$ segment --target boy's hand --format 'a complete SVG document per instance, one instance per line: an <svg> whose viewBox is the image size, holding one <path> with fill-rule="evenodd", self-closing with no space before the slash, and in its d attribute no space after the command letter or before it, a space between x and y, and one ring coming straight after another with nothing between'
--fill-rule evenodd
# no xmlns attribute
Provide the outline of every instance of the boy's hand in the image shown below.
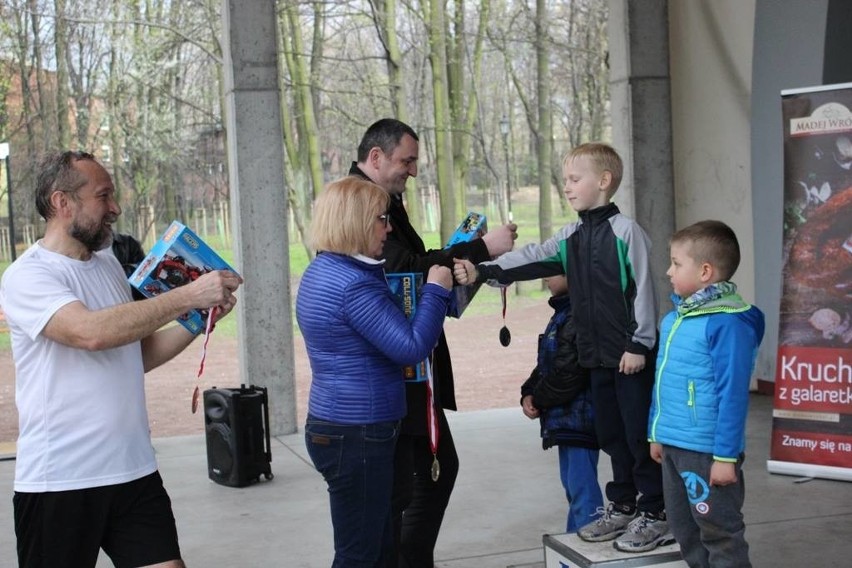
<svg viewBox="0 0 852 568"><path fill-rule="evenodd" d="M625 375L635 374L645 368L645 356L640 354L636 354L625 352L622 357L619 366L619 372Z"/></svg>
<svg viewBox="0 0 852 568"><path fill-rule="evenodd" d="M524 415L531 419L539 418L540 412L533 404L533 395L527 395L522 398L521 404Z"/></svg>
<svg viewBox="0 0 852 568"><path fill-rule="evenodd" d="M730 462L726 462L714 461L711 467L709 483L711 487L714 486L724 486L736 483L737 479L735 464Z"/></svg>
<svg viewBox="0 0 852 568"><path fill-rule="evenodd" d="M461 285L473 284L477 278L477 272L475 267L468 259L460 259L454 258L454 263L453 274L457 283Z"/></svg>
<svg viewBox="0 0 852 568"><path fill-rule="evenodd" d="M514 242L517 238L517 225L513 223L509 223L496 228L481 237L486 246L490 256L494 258L512 250Z"/></svg>
<svg viewBox="0 0 852 568"><path fill-rule="evenodd" d="M663 456L663 452L662 445L653 441L650 445L650 456L654 461L658 463L662 463Z"/></svg>

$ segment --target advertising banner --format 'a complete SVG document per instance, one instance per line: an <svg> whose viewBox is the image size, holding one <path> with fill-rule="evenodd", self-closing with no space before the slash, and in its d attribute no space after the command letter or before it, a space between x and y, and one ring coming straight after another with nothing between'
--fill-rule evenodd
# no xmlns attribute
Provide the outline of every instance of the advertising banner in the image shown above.
<svg viewBox="0 0 852 568"><path fill-rule="evenodd" d="M784 127L784 205L783 289L780 309L779 340L776 369L772 437L768 471L775 473L846 480L852 480L852 277L852 83L781 92Z"/></svg>

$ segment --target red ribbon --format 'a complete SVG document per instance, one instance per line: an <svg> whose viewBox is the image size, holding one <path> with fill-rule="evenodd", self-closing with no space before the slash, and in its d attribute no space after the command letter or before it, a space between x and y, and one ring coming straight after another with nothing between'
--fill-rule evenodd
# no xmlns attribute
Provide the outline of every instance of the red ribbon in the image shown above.
<svg viewBox="0 0 852 568"><path fill-rule="evenodd" d="M431 450L434 456L436 456L439 442L439 429L435 405L433 388L433 381L434 381L431 364L431 357L427 357L426 362L427 386L427 408L428 432Z"/></svg>
<svg viewBox="0 0 852 568"><path fill-rule="evenodd" d="M207 348L211 332L213 328L213 321L218 307L214 305L209 311L206 324L205 337L202 347L201 357L197 374L197 379L200 379L203 374L207 351ZM200 390L199 385L197 384L192 396L191 409L193 414L197 412Z"/></svg>

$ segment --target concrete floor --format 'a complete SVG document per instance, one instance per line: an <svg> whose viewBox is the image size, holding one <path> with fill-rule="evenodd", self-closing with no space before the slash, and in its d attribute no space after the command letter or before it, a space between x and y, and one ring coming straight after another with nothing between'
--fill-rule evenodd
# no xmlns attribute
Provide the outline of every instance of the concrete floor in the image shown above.
<svg viewBox="0 0 852 568"><path fill-rule="evenodd" d="M332 556L332 536L325 483L309 463L301 433L272 440L274 479L245 488L228 488L207 480L205 437L198 436L155 439L162 474L173 501L184 557L189 568L329 567ZM438 568L493 568L543 566L542 534L562 533L565 521L564 498L558 478L557 454L540 450L537 422L528 421L517 408L451 414L450 419L462 466L435 555ZM848 567L852 563L852 483L816 479L807 481L767 473L772 397L753 395L749 424L746 470L747 490L745 514L752 561L756 568ZM15 567L15 544L11 507L14 461L1 461L0 488L8 496L0 502L0 568ZM610 476L608 460L602 455L600 477L605 482ZM102 554L98 568L112 565Z"/></svg>

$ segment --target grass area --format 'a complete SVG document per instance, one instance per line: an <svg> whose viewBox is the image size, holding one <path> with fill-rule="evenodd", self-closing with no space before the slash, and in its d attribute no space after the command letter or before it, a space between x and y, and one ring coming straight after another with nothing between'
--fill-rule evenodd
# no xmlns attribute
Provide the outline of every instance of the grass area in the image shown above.
<svg viewBox="0 0 852 568"><path fill-rule="evenodd" d="M537 188L525 188L513 194L513 217L518 226L519 237L516 245L521 246L533 242L540 242L538 220ZM471 315L493 313L501 309L501 299L499 291L484 285L479 291L474 302L470 305L465 313ZM543 289L540 282L526 282L513 285L507 299L510 314L514 303L519 300L534 301L544 301L548 296L548 292ZM302 242L291 242L289 246L290 272L293 277L300 277L308 265L308 257ZM206 239L207 243L232 265L234 256L232 248L221 236L211 234ZM217 325L217 332L223 336L233 337L237 335L237 317L228 317ZM555 229L577 218L573 210L563 215L554 197L554 212L552 225ZM436 249L442 247L439 232L424 232L422 236L427 249ZM0 350L8 350L10 346L9 334L0 325ZM490 225L494 227L500 224L499 215L495 210L485 209ZM0 261L0 277L10 263ZM482 211L482 209L473 204L472 209Z"/></svg>

